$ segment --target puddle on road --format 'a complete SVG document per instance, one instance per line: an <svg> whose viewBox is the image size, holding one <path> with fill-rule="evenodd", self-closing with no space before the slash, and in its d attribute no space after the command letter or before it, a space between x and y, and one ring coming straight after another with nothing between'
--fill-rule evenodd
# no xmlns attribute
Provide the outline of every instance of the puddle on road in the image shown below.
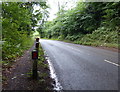
<svg viewBox="0 0 120 92"><path fill-rule="evenodd" d="M45 52L46 56L47 57L45 57L49 65L50 72L50 76L55 82L55 84L53 84L54 88L54 90L59 91L61 92L63 88L62 87L58 80L57 76L55 72L55 70L52 64L50 59Z"/></svg>

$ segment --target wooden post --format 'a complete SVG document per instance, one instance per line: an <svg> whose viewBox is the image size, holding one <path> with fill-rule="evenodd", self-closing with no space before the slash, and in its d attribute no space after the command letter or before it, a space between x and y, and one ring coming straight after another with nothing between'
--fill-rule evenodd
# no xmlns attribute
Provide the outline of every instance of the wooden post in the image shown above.
<svg viewBox="0 0 120 92"><path fill-rule="evenodd" d="M38 56L39 46L39 38L36 38L35 50L32 51L32 55L33 63L33 69L32 70L33 74L32 75L33 79L36 79L36 81L38 77L37 68L38 61L36 60L38 60Z"/></svg>
<svg viewBox="0 0 120 92"><path fill-rule="evenodd" d="M38 77L37 68L37 60L34 60L33 65L33 76L32 74L33 79L36 79L36 81Z"/></svg>
<svg viewBox="0 0 120 92"><path fill-rule="evenodd" d="M33 64L32 75L33 79L36 79L36 81L38 77L37 68L37 63L38 55L38 51L37 50L33 50L32 53Z"/></svg>
<svg viewBox="0 0 120 92"><path fill-rule="evenodd" d="M39 42L39 38L36 38L36 42Z"/></svg>
<svg viewBox="0 0 120 92"><path fill-rule="evenodd" d="M37 50L38 48L39 50L39 42L36 42L35 46Z"/></svg>

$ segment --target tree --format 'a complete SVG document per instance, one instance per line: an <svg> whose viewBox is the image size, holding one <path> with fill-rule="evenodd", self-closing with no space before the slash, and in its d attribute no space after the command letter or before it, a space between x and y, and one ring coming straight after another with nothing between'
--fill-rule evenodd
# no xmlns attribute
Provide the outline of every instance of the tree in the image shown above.
<svg viewBox="0 0 120 92"><path fill-rule="evenodd" d="M28 45L30 41L27 41L31 39L31 36L34 30L34 28L37 24L37 21L41 20L43 16L41 11L37 11L37 13L35 14L33 13L34 9L34 5L39 5L41 9L45 9L47 7L46 2L3 2L2 5L2 31L3 35L2 36L4 42L5 40L5 43L3 45L3 59L7 59L12 58L16 56L22 52L22 50L24 50L27 46L25 45Z"/></svg>

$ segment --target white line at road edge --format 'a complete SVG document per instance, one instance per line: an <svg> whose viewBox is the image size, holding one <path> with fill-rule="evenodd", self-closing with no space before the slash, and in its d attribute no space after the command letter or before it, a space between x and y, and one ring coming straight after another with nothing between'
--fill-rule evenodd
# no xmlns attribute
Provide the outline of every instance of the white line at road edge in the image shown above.
<svg viewBox="0 0 120 92"><path fill-rule="evenodd" d="M112 64L116 66L120 66L120 65L107 60L103 60L105 61Z"/></svg>
<svg viewBox="0 0 120 92"><path fill-rule="evenodd" d="M53 84L55 92L56 91L57 92L61 92L61 91L63 88L58 80L57 76L55 72L55 70L51 62L51 61L46 52L44 52L47 57L45 57L49 65L50 72L50 76L53 80L54 78L55 84Z"/></svg>
<svg viewBox="0 0 120 92"><path fill-rule="evenodd" d="M54 69L52 63L51 63L49 58L47 56L46 59L48 61L50 72L51 78L54 79L55 83L54 86L54 90L58 91L59 92L63 89L60 83L59 82Z"/></svg>

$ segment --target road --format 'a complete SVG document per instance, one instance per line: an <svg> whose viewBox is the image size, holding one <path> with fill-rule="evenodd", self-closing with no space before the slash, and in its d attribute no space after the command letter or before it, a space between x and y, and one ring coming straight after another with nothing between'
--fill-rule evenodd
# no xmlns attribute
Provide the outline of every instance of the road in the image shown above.
<svg viewBox="0 0 120 92"><path fill-rule="evenodd" d="M47 54L50 58L51 62L53 65L58 78L63 88L63 90L117 90L118 88L118 66L119 68L118 61L118 53L116 52L106 50L98 48L87 46L80 45L76 44L68 43L60 41L46 40L40 40L40 42L43 48L46 52Z"/></svg>

